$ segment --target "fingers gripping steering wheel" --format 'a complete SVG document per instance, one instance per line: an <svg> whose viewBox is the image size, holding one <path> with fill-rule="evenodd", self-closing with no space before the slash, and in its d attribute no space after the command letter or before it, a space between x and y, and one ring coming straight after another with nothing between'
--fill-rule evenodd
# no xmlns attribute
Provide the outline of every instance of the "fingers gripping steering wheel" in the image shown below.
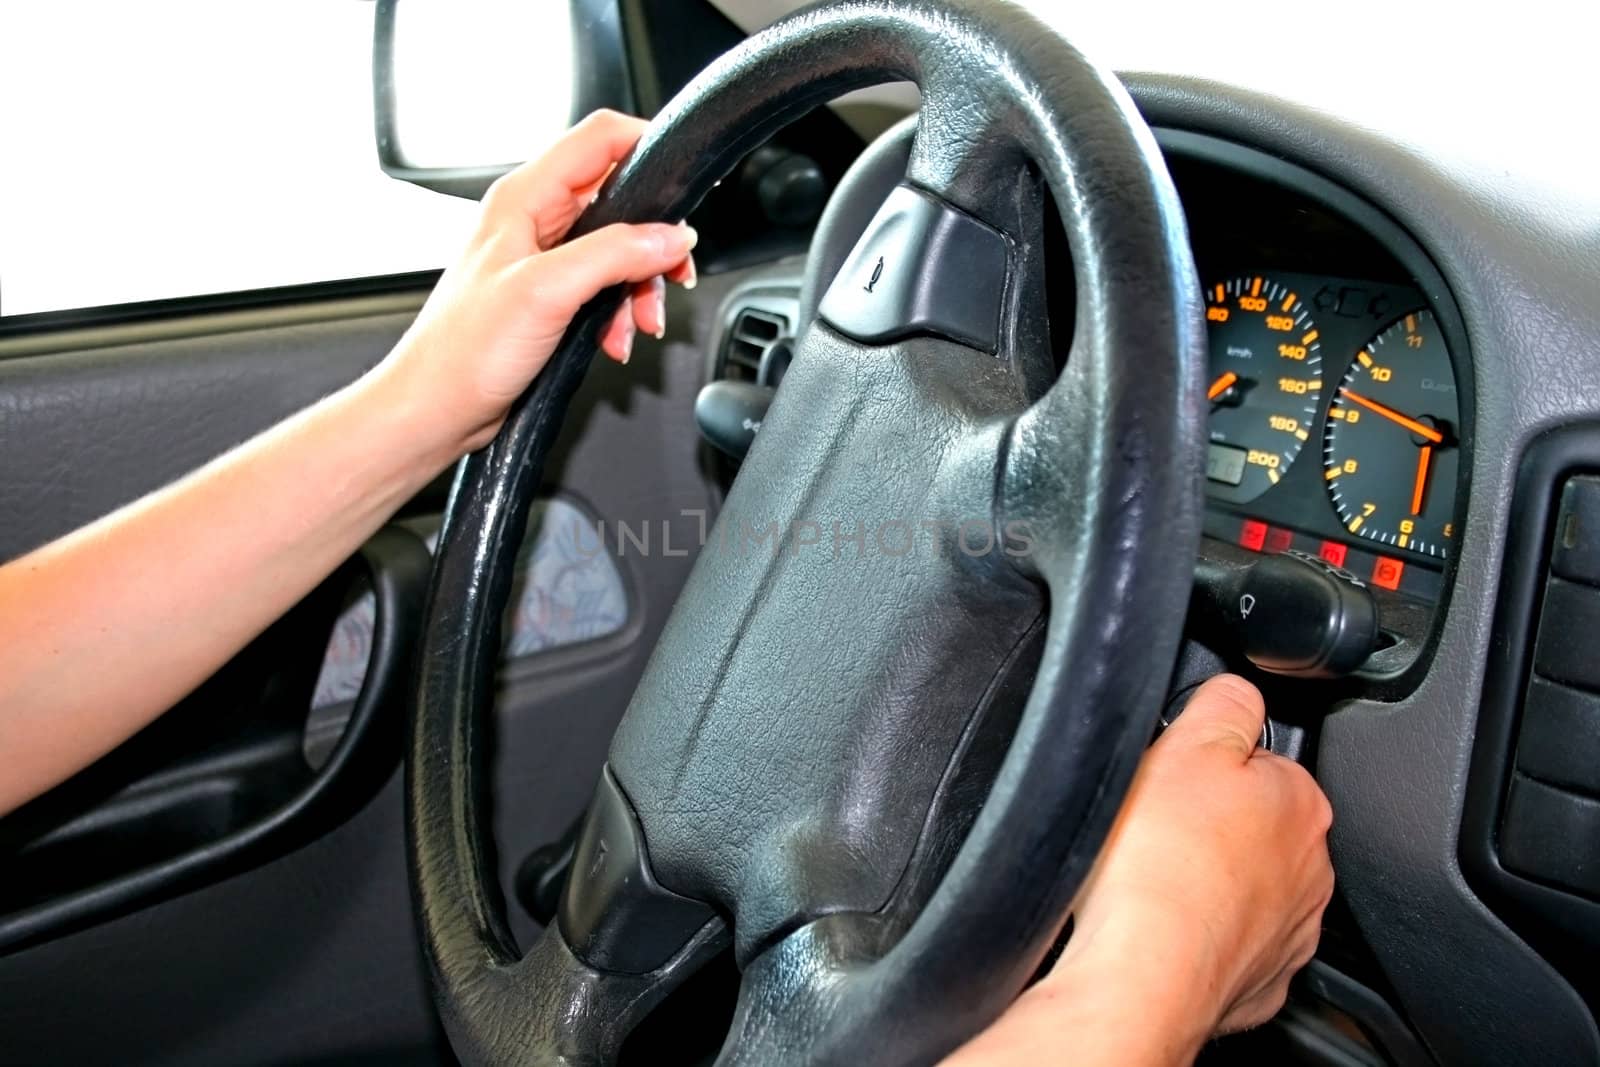
<svg viewBox="0 0 1600 1067"><path fill-rule="evenodd" d="M589 303L493 443L466 461L449 509L428 610L406 773L410 861L418 918L446 1030L465 1063L611 1063L632 1026L710 956L732 945L743 976L738 1006L719 1063L923 1063L938 1057L996 1017L1036 968L1098 853L1149 736L1176 652L1200 527L1203 357L1197 283L1178 202L1152 138L1121 86L1027 14L1003 3L860 0L802 12L757 35L707 69L665 108L578 226L684 216L737 161L793 118L847 90L895 79L915 81L924 100L906 177L828 290L615 736L558 918L524 957L508 935L486 841L485 737L499 633L519 535L546 456L620 292ZM1060 379L1037 386L1048 347L1041 246L1047 189L1062 217L1077 280L1075 335ZM837 522L868 540L796 551L748 537ZM952 530L976 518L1008 533L986 552L954 551ZM906 530L935 540L901 552Z"/></svg>

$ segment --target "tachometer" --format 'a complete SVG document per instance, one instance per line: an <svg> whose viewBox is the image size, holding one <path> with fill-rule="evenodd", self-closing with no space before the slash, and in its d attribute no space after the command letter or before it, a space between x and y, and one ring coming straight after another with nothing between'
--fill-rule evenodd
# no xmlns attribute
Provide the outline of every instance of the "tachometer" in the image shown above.
<svg viewBox="0 0 1600 1067"><path fill-rule="evenodd" d="M1286 475L1308 437L1317 409L1323 382L1318 330L1295 292L1266 277L1251 275L1213 284L1206 289L1209 350L1209 447L1207 461L1208 490L1215 497L1241 503L1255 498Z"/></svg>
<svg viewBox="0 0 1600 1067"><path fill-rule="evenodd" d="M1431 312L1423 310L1408 314L1388 327L1357 353L1330 407L1324 442L1324 475L1334 509L1350 533L1403 549L1441 558L1448 557L1452 541L1459 442L1459 415L1455 381L1449 353Z"/></svg>

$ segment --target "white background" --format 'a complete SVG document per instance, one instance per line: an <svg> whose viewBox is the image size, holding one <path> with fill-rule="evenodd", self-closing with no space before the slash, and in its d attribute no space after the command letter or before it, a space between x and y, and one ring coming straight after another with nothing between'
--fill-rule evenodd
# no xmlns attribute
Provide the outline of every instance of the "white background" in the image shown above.
<svg viewBox="0 0 1600 1067"><path fill-rule="evenodd" d="M14 314L442 267L452 258L476 217L477 205L390 179L378 167L373 135L371 69L373 3L358 0L0 0L0 314ZM557 39L536 45L491 35L457 58L457 73L505 69L494 63L496 47L515 45L526 68L565 78L569 50ZM407 5L448 5L460 12L460 0L407 0ZM524 143L553 136L542 127Z"/></svg>
<svg viewBox="0 0 1600 1067"><path fill-rule="evenodd" d="M358 0L0 0L0 315L440 267L464 239L477 207L389 179L377 167L372 132L370 69L372 2ZM1181 71L1261 89L1394 131L1428 150L1473 160L1485 183L1558 187L1584 205L1570 221L1576 230L1600 226L1600 86L1596 0L1535 0L1489 5L1431 0L1368 0L1244 6L1173 0L1029 0L1087 53L1116 69ZM461 42L440 84L475 74L498 74L501 86L565 81L565 46L549 32L493 34ZM460 96L445 120L500 128L520 106L502 89L479 92L505 106L479 109ZM751 27L794 5L790 0L718 0L736 20ZM494 3L530 5L544 17L565 0L404 0L454 13ZM510 138L533 149L553 132L530 108L527 128Z"/></svg>

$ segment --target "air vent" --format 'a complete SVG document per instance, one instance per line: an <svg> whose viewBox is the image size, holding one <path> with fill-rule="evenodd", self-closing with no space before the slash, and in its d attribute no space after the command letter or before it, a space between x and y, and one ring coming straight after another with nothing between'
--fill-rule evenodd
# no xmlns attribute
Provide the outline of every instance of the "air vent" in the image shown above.
<svg viewBox="0 0 1600 1067"><path fill-rule="evenodd" d="M737 312L724 342L719 376L729 380L755 382L757 378L763 357L770 347L789 333L789 321L786 317L766 311L746 307Z"/></svg>

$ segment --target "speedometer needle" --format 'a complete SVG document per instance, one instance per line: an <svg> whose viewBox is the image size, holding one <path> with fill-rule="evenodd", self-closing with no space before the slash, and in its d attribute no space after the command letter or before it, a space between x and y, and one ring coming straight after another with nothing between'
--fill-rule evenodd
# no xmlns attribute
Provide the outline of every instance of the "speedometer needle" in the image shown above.
<svg viewBox="0 0 1600 1067"><path fill-rule="evenodd" d="M1436 429L1400 413L1378 402L1362 396L1346 388L1341 390L1341 395L1379 415L1388 419L1408 429L1434 444L1441 444L1444 439L1443 434Z"/></svg>
<svg viewBox="0 0 1600 1067"><path fill-rule="evenodd" d="M1422 514L1424 498L1432 451L1432 446L1421 446L1411 505L1411 514L1415 516Z"/></svg>
<svg viewBox="0 0 1600 1067"><path fill-rule="evenodd" d="M1218 377L1210 386L1207 393L1208 401L1215 400L1235 384L1238 380L1238 376L1235 372L1227 371Z"/></svg>

